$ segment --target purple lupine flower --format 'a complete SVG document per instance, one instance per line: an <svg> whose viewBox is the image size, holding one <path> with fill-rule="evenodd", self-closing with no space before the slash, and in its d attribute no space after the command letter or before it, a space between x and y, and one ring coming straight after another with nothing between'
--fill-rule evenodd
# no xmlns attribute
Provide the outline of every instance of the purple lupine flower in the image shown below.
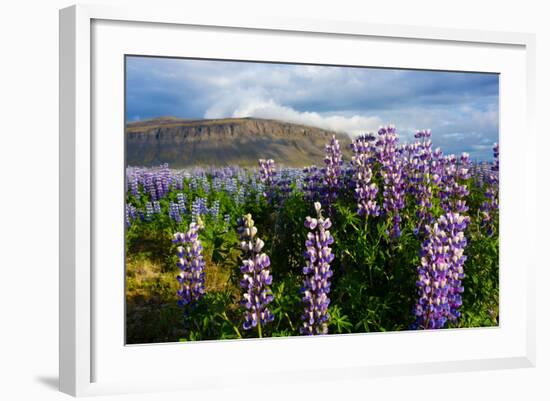
<svg viewBox="0 0 550 401"><path fill-rule="evenodd" d="M243 186L246 182L248 178L247 176L228 176L223 179L223 190L229 194L235 194L238 189L239 185Z"/></svg>
<svg viewBox="0 0 550 401"><path fill-rule="evenodd" d="M375 149L373 145L373 137L368 135L362 135L355 139L351 145L352 150L354 154L352 158L352 165L354 169L353 180L355 187L355 194L358 204L358 214L362 216L379 216L380 209L376 201L376 196L378 192L378 188L376 184L370 182L372 178L373 174L371 169L372 159L374 155Z"/></svg>
<svg viewBox="0 0 550 401"><path fill-rule="evenodd" d="M205 175L204 177L201 177L201 182L202 188L205 194L208 195L210 192L211 188L210 183Z"/></svg>
<svg viewBox="0 0 550 401"><path fill-rule="evenodd" d="M207 206L207 203L205 198L199 197L193 201L191 209L192 219L193 222L196 222L199 216L203 216L207 214L208 214L209 210Z"/></svg>
<svg viewBox="0 0 550 401"><path fill-rule="evenodd" d="M259 175L260 181L264 184L268 186L274 183L275 169L275 162L271 159L266 160L264 159L258 159L259 167Z"/></svg>
<svg viewBox="0 0 550 401"><path fill-rule="evenodd" d="M416 322L414 326L419 329L436 329L443 328L448 321L455 321L460 315L459 309L462 303L461 294L463 292L462 281L464 274L463 266L466 259L464 252L467 243L464 232L469 222L469 217L450 212L441 216L433 225L426 228L429 237L424 241L421 252L421 261L418 267L418 279L417 284L419 298L415 308Z"/></svg>
<svg viewBox="0 0 550 401"><path fill-rule="evenodd" d="M227 193L231 195L235 194L236 193L238 189L237 180L234 178L229 178L224 181L224 188Z"/></svg>
<svg viewBox="0 0 550 401"><path fill-rule="evenodd" d="M494 229L494 224L492 224L494 217L498 212L499 208L499 144L495 143L493 149L494 160L487 175L487 186L485 194L486 200L482 203L481 208L483 221L483 225L488 227L488 234L492 236Z"/></svg>
<svg viewBox="0 0 550 401"><path fill-rule="evenodd" d="M190 177L189 186L194 192L201 189L208 194L210 187L207 177L207 173L202 167L196 167L191 170L188 173Z"/></svg>
<svg viewBox="0 0 550 401"><path fill-rule="evenodd" d="M329 318L328 307L330 303L329 295L331 282L332 272L330 265L334 258L330 246L334 241L330 233L331 222L329 218L323 218L321 211L321 204L315 201L316 218L307 217L305 221L305 225L310 231L305 242L306 248L305 256L306 258L306 266L302 269L305 276L302 290L305 307L302 317L302 326L300 329L301 334L311 335L328 334L328 329L327 322Z"/></svg>
<svg viewBox="0 0 550 401"><path fill-rule="evenodd" d="M170 218L178 223L180 223L182 220L178 204L171 201L169 205L169 216Z"/></svg>
<svg viewBox="0 0 550 401"><path fill-rule="evenodd" d="M184 187L184 175L179 172L173 176L172 183L172 185L179 191L183 191Z"/></svg>
<svg viewBox="0 0 550 401"><path fill-rule="evenodd" d="M177 193L176 198L177 196L177 203L178 209L180 214L185 214L186 212L186 204L187 198L185 194L183 193Z"/></svg>
<svg viewBox="0 0 550 401"><path fill-rule="evenodd" d="M472 168L472 174L475 178L475 182L478 188L484 188L486 182L489 181L489 178L491 170L491 165L486 162L481 162L473 165Z"/></svg>
<svg viewBox="0 0 550 401"><path fill-rule="evenodd" d="M153 210L155 214L159 214L161 213L161 209L160 202L158 201L153 201Z"/></svg>
<svg viewBox="0 0 550 401"><path fill-rule="evenodd" d="M244 318L243 329L248 330L253 328L257 328L259 337L262 337L262 327L275 319L268 306L273 300L273 296L270 287L272 283L272 277L270 271L270 259L266 254L261 252L265 243L260 238L256 237L257 229L254 225L251 214L247 214L238 220L238 232L240 236L241 246L243 253L243 263L240 269L243 277L240 283L241 287L244 291L243 298L241 303L246 310Z"/></svg>
<svg viewBox="0 0 550 401"><path fill-rule="evenodd" d="M216 192L218 192L222 190L223 186L223 179L217 176L214 176L212 179L212 189Z"/></svg>
<svg viewBox="0 0 550 401"><path fill-rule="evenodd" d="M159 193L159 198L162 198L168 194L170 190L170 185L172 181L172 174L168 164L166 163L162 165L161 164L158 174L158 180L160 184L161 191Z"/></svg>
<svg viewBox="0 0 550 401"><path fill-rule="evenodd" d="M273 188L276 182L275 177L275 162L271 159L258 159L259 169L259 179L265 188L264 197L268 198L271 202L274 198Z"/></svg>
<svg viewBox="0 0 550 401"><path fill-rule="evenodd" d="M286 199L288 197L292 190L291 183L292 185L291 174L292 174L290 169L281 169L279 179L278 179L276 184L278 191L283 199Z"/></svg>
<svg viewBox="0 0 550 401"><path fill-rule="evenodd" d="M145 206L145 215L144 217L146 221L151 221L153 217L154 213L155 214L152 203L151 202L147 202Z"/></svg>
<svg viewBox="0 0 550 401"><path fill-rule="evenodd" d="M342 170L342 154L339 143L335 136L333 135L329 143L325 147L325 156L324 160L325 166L322 170L323 194L323 201L326 205L330 215L332 209L331 205L336 200L338 192L341 186Z"/></svg>
<svg viewBox="0 0 550 401"><path fill-rule="evenodd" d="M158 199L156 187L155 185L153 173L149 171L148 171L144 173L144 184L145 190L149 195L151 200L156 200Z"/></svg>
<svg viewBox="0 0 550 401"><path fill-rule="evenodd" d="M235 202L237 205L241 205L244 204L245 200L246 193L245 192L244 186L240 185L238 189L236 195Z"/></svg>
<svg viewBox="0 0 550 401"><path fill-rule="evenodd" d="M220 202L219 200L215 200L213 204L209 209L208 211L210 216L215 220L217 220L219 215L220 207Z"/></svg>
<svg viewBox="0 0 550 401"><path fill-rule="evenodd" d="M418 235L427 225L432 223L433 217L431 212L433 191L432 188L432 176L430 167L432 162L432 153L431 130L420 130L415 133L415 138L420 139L412 144L406 145L405 149L408 154L405 169L405 173L408 183L407 191L413 195L418 206L416 211L417 223L414 229L414 233Z"/></svg>
<svg viewBox="0 0 550 401"><path fill-rule="evenodd" d="M470 193L465 182L471 175L470 169L471 165L468 153L463 153L458 160L454 154L438 158L439 166L436 170L441 179L440 182L439 194L441 207L447 212L456 212L463 213L469 210L464 199Z"/></svg>
<svg viewBox="0 0 550 401"><path fill-rule="evenodd" d="M199 186L199 179L195 176L193 176L190 181L189 183L189 187L193 190L191 191L197 191L197 190Z"/></svg>
<svg viewBox="0 0 550 401"><path fill-rule="evenodd" d="M203 249L201 241L199 240L198 233L201 227L199 223L191 223L187 232L174 234L173 243L177 244L177 265L180 269L180 274L176 277L180 287L177 292L178 299L178 305L183 306L195 303L201 299L205 292L205 264L203 256Z"/></svg>
<svg viewBox="0 0 550 401"><path fill-rule="evenodd" d="M345 161L342 167L342 180L341 178L342 183L341 187L344 188L354 188L355 184L354 179L355 169L351 162L352 161L348 162Z"/></svg>
<svg viewBox="0 0 550 401"><path fill-rule="evenodd" d="M128 204L126 204L125 211L125 220L126 226L127 228L131 227L131 225L132 221L130 217L128 208Z"/></svg>
<svg viewBox="0 0 550 401"><path fill-rule="evenodd" d="M136 199L140 199L139 186L139 177L138 172L136 169L128 167L127 172L127 181L129 182L130 190L132 194Z"/></svg>
<svg viewBox="0 0 550 401"><path fill-rule="evenodd" d="M304 199L309 202L316 201L320 201L320 190L321 192L320 184L322 180L319 169L314 165L303 168L304 178Z"/></svg>
<svg viewBox="0 0 550 401"><path fill-rule="evenodd" d="M384 182L383 199L384 197L383 206L384 210L390 224L389 234L391 238L398 238L401 234L401 229L400 225L401 221L400 210L404 208L405 185L404 184L402 167L403 161L399 156L397 147L399 139L394 126L388 126L386 127L381 127L378 132L377 151L378 159L381 164L381 171Z"/></svg>
<svg viewBox="0 0 550 401"><path fill-rule="evenodd" d="M287 169L288 178L292 184L293 181L295 183L295 187L297 191L301 191L303 189L304 183L304 175L302 169L298 168L291 168Z"/></svg>
<svg viewBox="0 0 550 401"><path fill-rule="evenodd" d="M161 199L164 195L164 187L162 177L158 172L155 172L153 176L153 180L155 188L156 198L157 199Z"/></svg>
<svg viewBox="0 0 550 401"><path fill-rule="evenodd" d="M260 202L261 197L263 197L265 196L264 185L261 183L257 183L255 186L255 199L257 203Z"/></svg>
<svg viewBox="0 0 550 401"><path fill-rule="evenodd" d="M467 258L463 253L467 245L467 239L464 233L470 222L470 217L454 213L447 218L449 225L448 229L449 235L449 245L451 256L451 260L450 271L451 275L449 279L450 287L448 298L450 309L449 321L455 322L461 316L460 309L462 302L462 294L464 290L462 283L464 276L464 264Z"/></svg>
<svg viewBox="0 0 550 401"><path fill-rule="evenodd" d="M129 228L134 220L137 218L137 212L136 208L132 205L128 203L126 203L125 208L125 218L127 227Z"/></svg>
<svg viewBox="0 0 550 401"><path fill-rule="evenodd" d="M259 171L253 171L251 174L250 178L250 182L249 189L255 196L256 203L257 202L259 202L261 198L265 196L265 189L266 191L265 185L261 182L260 177Z"/></svg>

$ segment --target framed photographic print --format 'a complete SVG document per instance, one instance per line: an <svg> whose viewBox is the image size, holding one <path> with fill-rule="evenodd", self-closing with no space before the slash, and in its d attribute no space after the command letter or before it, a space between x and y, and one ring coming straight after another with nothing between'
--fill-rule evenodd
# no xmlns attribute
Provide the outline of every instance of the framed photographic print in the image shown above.
<svg viewBox="0 0 550 401"><path fill-rule="evenodd" d="M529 366L534 365L534 254L525 232L532 232L534 168L532 117L534 39L532 35L268 18L224 22L185 13L75 5L60 12L60 211L60 390L75 395L230 386L244 373L261 386L263 381L352 377L358 380L373 376ZM267 362L260 372L248 362L253 356Z"/></svg>

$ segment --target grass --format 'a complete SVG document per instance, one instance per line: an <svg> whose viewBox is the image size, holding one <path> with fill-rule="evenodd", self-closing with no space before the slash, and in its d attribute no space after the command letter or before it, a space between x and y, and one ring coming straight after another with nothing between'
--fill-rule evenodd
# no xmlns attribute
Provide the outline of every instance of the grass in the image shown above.
<svg viewBox="0 0 550 401"><path fill-rule="evenodd" d="M156 342L175 342L184 336L184 315L182 310L177 304L177 297L178 283L176 279L179 270L175 264L168 266L160 260L156 259L145 253L138 253L133 256L128 256L126 260L126 344L140 344ZM239 287L230 281L231 272L225 268L211 261L210 257L206 254L205 282L206 292L211 294L220 293L229 291L231 298L235 300L231 308L233 312L237 311L240 294Z"/></svg>
<svg viewBox="0 0 550 401"><path fill-rule="evenodd" d="M254 120L294 125L298 127L311 128L315 128L324 131L330 131L325 129L309 125L276 120L272 119L256 118L245 117L239 118L203 119L181 119L173 117L160 117L156 119L144 120L142 125L140 122L131 122L126 128L127 133L151 131L158 128L167 128L193 126L201 127L202 126L210 126L228 124L242 124L249 121ZM159 120L159 122L155 124L155 120Z"/></svg>
<svg viewBox="0 0 550 401"><path fill-rule="evenodd" d="M185 120L175 120L178 122L168 122L168 121L157 124L134 125L126 127L126 132L141 132L148 131L159 128L169 128L185 126L208 126L233 123L236 124L242 124L250 119L244 118L225 118L223 119Z"/></svg>

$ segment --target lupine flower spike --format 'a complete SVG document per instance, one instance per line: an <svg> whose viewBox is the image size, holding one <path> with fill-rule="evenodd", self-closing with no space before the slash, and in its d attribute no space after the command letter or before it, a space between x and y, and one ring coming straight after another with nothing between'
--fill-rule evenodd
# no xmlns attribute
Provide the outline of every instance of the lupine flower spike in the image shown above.
<svg viewBox="0 0 550 401"><path fill-rule="evenodd" d="M244 291L243 298L241 303L245 309L243 329L248 330L256 328L260 339L263 335L262 327L275 319L268 306L273 300L273 296L270 287L272 283L272 277L270 271L270 259L262 250L264 246L264 242L257 236L257 229L254 225L251 214L247 214L238 220L238 232L240 236L241 246L243 253L243 261L240 270L243 275L240 283L241 287Z"/></svg>
<svg viewBox="0 0 550 401"><path fill-rule="evenodd" d="M458 214L449 212L441 216L432 226L426 227L428 237L423 244L421 252L421 261L418 267L418 276L417 285L419 298L415 308L416 322L414 327L420 329L437 329L445 327L447 321L455 321L460 315L459 309L462 303L461 294L463 290L461 282L464 275L463 265L466 260L464 250L467 242L464 235L464 231L469 222L469 218Z"/></svg>
<svg viewBox="0 0 550 401"><path fill-rule="evenodd" d="M258 159L259 169L259 179L265 188L264 197L271 201L274 195L273 193L275 184L275 164L274 160L270 159L267 160L263 159Z"/></svg>
<svg viewBox="0 0 550 401"><path fill-rule="evenodd" d="M316 218L307 217L305 221L305 225L310 231L307 236L305 258L306 256L306 266L302 269L305 277L302 290L303 294L303 301L305 305L304 313L302 317L303 323L300 329L301 334L310 335L328 334L328 329L327 322L329 318L328 307L330 303L329 295L331 282L332 272L330 264L334 258L330 246L334 241L330 233L331 221L327 218L323 218L321 211L321 204L315 201Z"/></svg>
<svg viewBox="0 0 550 401"><path fill-rule="evenodd" d="M497 142L493 148L493 152L494 160L487 177L487 185L485 195L486 200L483 203L481 207L483 223L487 228L488 235L492 235L494 231L494 226L495 214L497 214L499 209L499 145Z"/></svg>
<svg viewBox="0 0 550 401"><path fill-rule="evenodd" d="M320 197L321 184L322 178L321 180L320 172L317 167L317 166L314 165L303 168L304 178L304 199L307 201L318 201Z"/></svg>
<svg viewBox="0 0 550 401"><path fill-rule="evenodd" d="M433 179L430 168L432 163L432 155L431 130L421 130L416 132L415 137L417 141L410 145L406 145L405 149L408 151L408 158L406 164L406 174L408 181L408 192L413 195L418 206L418 208L415 214L418 220L414 231L415 235L425 234L424 227L432 223L433 217L431 212L433 191L432 189Z"/></svg>
<svg viewBox="0 0 550 401"><path fill-rule="evenodd" d="M322 171L323 173L323 179L324 203L327 207L330 215L332 208L332 203L336 200L339 189L341 187L342 171L342 154L339 143L335 136L333 135L329 143L325 147L325 158L324 160L325 166Z"/></svg>
<svg viewBox="0 0 550 401"><path fill-rule="evenodd" d="M204 282L205 280L205 271L204 273L205 264L203 256L203 249L202 244L198 237L198 231L202 228L200 218L198 223L191 223L187 232L174 234L173 242L178 245L177 250L177 255L178 259L177 266L181 269L177 279L180 286L177 293L179 299L178 304L182 306L195 303L201 299L205 292Z"/></svg>
<svg viewBox="0 0 550 401"><path fill-rule="evenodd" d="M404 199L403 161L399 156L397 147L399 139L394 126L389 126L385 127L381 127L378 132L379 138L377 142L378 157L381 164L382 175L384 182L383 198L384 196L383 206L390 226L388 233L391 238L397 238L401 236L401 218L400 211L405 207Z"/></svg>
<svg viewBox="0 0 550 401"><path fill-rule="evenodd" d="M374 155L374 136L370 135L363 135L354 140L351 146L353 152L352 163L354 170L353 180L355 184L355 194L358 205L357 213L361 216L379 216L380 209L376 201L376 196L378 192L378 188L376 184L371 181L373 174L371 169L372 159Z"/></svg>

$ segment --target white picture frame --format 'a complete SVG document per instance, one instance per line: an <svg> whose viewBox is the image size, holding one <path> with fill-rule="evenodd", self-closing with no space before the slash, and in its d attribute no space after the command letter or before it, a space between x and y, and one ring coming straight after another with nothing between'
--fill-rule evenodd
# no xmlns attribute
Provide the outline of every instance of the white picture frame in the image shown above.
<svg viewBox="0 0 550 401"><path fill-rule="evenodd" d="M74 396L142 391L159 391L236 385L234 370L247 369L234 361L240 355L260 355L273 361L269 371L270 381L316 380L349 377L359 380L373 376L535 366L534 270L537 262L531 244L520 232L534 232L535 217L534 194L535 146L520 146L535 143L534 122L534 34L492 32L347 22L248 17L228 20L187 13L185 9L169 10L150 8L114 8L107 6L79 5L60 10L60 390ZM313 49L324 44L335 51L330 55L345 61L349 46L365 46L377 55L387 51L385 61L376 66L501 72L501 202L502 206L501 301L503 317L499 328L327 336L321 340L300 338L230 341L126 347L119 337L124 317L120 310L123 294L116 298L122 280L123 262L119 257L123 237L118 237L123 223L123 210L116 192L112 208L104 195L120 185L123 173L115 174L123 157L120 140L123 130L122 115L108 116L106 109L120 106L123 71L118 68L121 54L135 53L180 56L176 43L160 39L194 34L224 58L224 49L214 43L222 39L254 42L254 35L259 35L283 61L295 61L321 53L302 54L297 46L302 41ZM193 365L184 380L169 373L182 356ZM430 354L428 346L449 341L459 344L456 349L440 355ZM233 49L232 57L263 59L267 57L251 46L248 51ZM166 370L140 372L132 368L141 361L147 367L160 360L167 362ZM424 64L413 63L408 49L426 53ZM397 354L375 351L394 344L405 351ZM424 358L410 349L412 343L428 350ZM102 130L117 127L121 134L101 135ZM299 354L306 355L311 362L297 367ZM321 344L328 354L321 359L314 356ZM104 98L106 85L114 88L111 100ZM393 45L402 50L401 59L389 50ZM435 48L445 60L436 61L431 55ZM110 220L116 227L110 235L105 229ZM330 41L338 39L341 55ZM519 160L513 170L506 161ZM463 62L456 61L462 51L465 56ZM362 65L359 57L348 62ZM261 385L263 377L257 376L256 384ZM100 270L105 265L113 266L111 270ZM511 182L521 183L512 189Z"/></svg>

